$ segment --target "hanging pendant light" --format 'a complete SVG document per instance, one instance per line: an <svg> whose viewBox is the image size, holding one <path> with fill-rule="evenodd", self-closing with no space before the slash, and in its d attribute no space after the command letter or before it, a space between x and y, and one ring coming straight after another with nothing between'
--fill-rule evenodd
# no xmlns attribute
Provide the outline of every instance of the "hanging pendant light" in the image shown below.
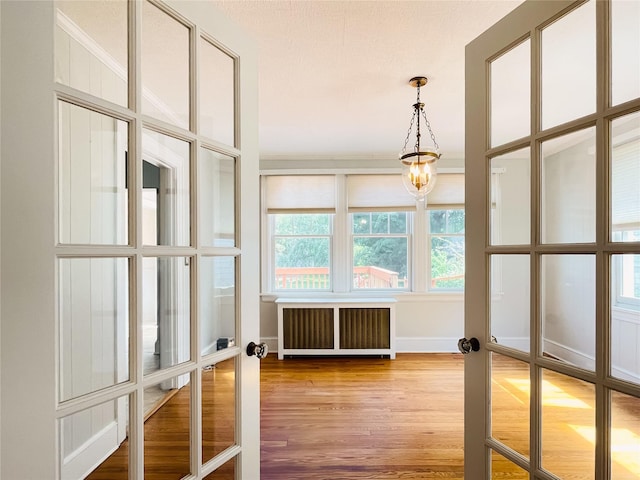
<svg viewBox="0 0 640 480"><path fill-rule="evenodd" d="M427 84L428 78L421 76L411 78L409 84L417 89L417 98L409 127L403 148L399 156L402 166L402 178L407 191L419 201L426 201L426 196L434 187L437 179L436 162L441 156L438 145L424 110L424 104L420 100L420 88ZM430 135L430 139L421 141L421 119L422 117ZM416 139L412 150L407 153L407 146L412 133L414 124L416 125Z"/></svg>

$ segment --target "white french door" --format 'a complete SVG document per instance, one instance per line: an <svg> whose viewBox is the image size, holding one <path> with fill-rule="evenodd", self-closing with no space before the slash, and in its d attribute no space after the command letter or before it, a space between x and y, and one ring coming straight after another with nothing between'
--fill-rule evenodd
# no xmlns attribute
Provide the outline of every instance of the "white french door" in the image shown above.
<svg viewBox="0 0 640 480"><path fill-rule="evenodd" d="M139 0L69 1L1 1L2 67L2 326L1 477L9 479L259 479L259 360L247 355L246 345L259 338L258 278L253 271L259 256L258 232L257 65L255 46L208 2Z"/></svg>
<svg viewBox="0 0 640 480"><path fill-rule="evenodd" d="M591 0L587 1L527 1L466 47L466 253L465 336L478 338L481 348L465 357L465 478L628 480L640 477L640 2Z"/></svg>

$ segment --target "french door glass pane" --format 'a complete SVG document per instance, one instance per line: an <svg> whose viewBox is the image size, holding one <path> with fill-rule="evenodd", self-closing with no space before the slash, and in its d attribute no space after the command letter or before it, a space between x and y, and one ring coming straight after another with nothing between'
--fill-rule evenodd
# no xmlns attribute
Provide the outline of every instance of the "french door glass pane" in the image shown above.
<svg viewBox="0 0 640 480"><path fill-rule="evenodd" d="M224 144L234 146L235 115L234 108L235 65L234 59L202 37L200 43L200 50L201 54L199 67L200 83L200 133Z"/></svg>
<svg viewBox="0 0 640 480"><path fill-rule="evenodd" d="M150 2L144 0L142 11L142 105L143 113L185 129L189 129L189 38L190 32L188 28Z"/></svg>
<svg viewBox="0 0 640 480"><path fill-rule="evenodd" d="M210 474L205 477L204 476L204 480L233 480L237 479L236 474L237 457L235 457L225 463L220 467Z"/></svg>
<svg viewBox="0 0 640 480"><path fill-rule="evenodd" d="M640 385L640 323L640 254L621 254L611 256L611 301L610 310L611 332L611 375L618 378ZM640 235L636 238L640 241Z"/></svg>
<svg viewBox="0 0 640 480"><path fill-rule="evenodd" d="M61 258L59 262L60 372L60 400L64 401L118 384L129 379L129 260L125 258Z"/></svg>
<svg viewBox="0 0 640 480"><path fill-rule="evenodd" d="M144 373L148 374L160 369L164 369L188 361L190 357L190 265L191 259L187 257L144 257L143 262L143 321L142 319Z"/></svg>
<svg viewBox="0 0 640 480"><path fill-rule="evenodd" d="M145 414L144 431L144 478L167 480L179 480L191 472L190 463L190 452L191 384L188 380L188 375L182 375L187 378L174 377L160 384L149 387L144 391L145 404L149 404L149 397L157 402L155 408Z"/></svg>
<svg viewBox="0 0 640 480"><path fill-rule="evenodd" d="M491 450L491 480L529 480L530 478L528 473L520 467L510 461L500 454L493 450Z"/></svg>
<svg viewBox="0 0 640 480"><path fill-rule="evenodd" d="M611 175L611 240L618 242L640 241L640 113L636 112L613 120L611 124L611 165L610 169ZM633 232L638 232L634 236Z"/></svg>
<svg viewBox="0 0 640 480"><path fill-rule="evenodd" d="M236 332L236 298L235 281L236 273L234 257L222 256L218 257L201 257L200 280L201 295L200 316L201 354L204 356L234 345Z"/></svg>
<svg viewBox="0 0 640 480"><path fill-rule="evenodd" d="M569 478L577 480L590 480L595 478L595 386L582 381L544 368L541 372L541 401L542 467L560 478Z"/></svg>
<svg viewBox="0 0 640 480"><path fill-rule="evenodd" d="M128 396L123 396L62 418L60 422L60 452L61 478L65 480L70 479L96 479L113 478L128 479L129 449L128 433L129 409L130 400ZM105 459L105 451L108 455Z"/></svg>
<svg viewBox="0 0 640 480"><path fill-rule="evenodd" d="M541 237L543 243L586 243L595 241L595 201L596 185L595 128L589 128L544 142L542 146Z"/></svg>
<svg viewBox="0 0 640 480"><path fill-rule="evenodd" d="M491 245L522 245L530 243L530 202L530 184L531 174L530 147L496 157L491 159L491 194L490 199Z"/></svg>
<svg viewBox="0 0 640 480"><path fill-rule="evenodd" d="M529 445L530 385L530 371L527 363L502 355L491 352L491 437L499 441L527 458L530 454Z"/></svg>
<svg viewBox="0 0 640 480"><path fill-rule="evenodd" d="M236 398L235 394L236 376L236 359L232 358L205 368L202 373L202 460L204 464L236 443Z"/></svg>
<svg viewBox="0 0 640 480"><path fill-rule="evenodd" d="M595 366L595 282L596 268L595 255L543 255L542 260L541 283L541 319L542 325L541 354L545 356L589 370L594 370Z"/></svg>
<svg viewBox="0 0 640 480"><path fill-rule="evenodd" d="M636 98L640 96L640 3L636 1L622 0L612 0L611 7L611 50L612 104L615 105Z"/></svg>
<svg viewBox="0 0 640 480"><path fill-rule="evenodd" d="M235 158L206 149L200 148L199 176L201 216L200 220L201 242L204 246L229 247L235 247Z"/></svg>
<svg viewBox="0 0 640 480"><path fill-rule="evenodd" d="M613 391L611 395L611 443L610 447L611 469L611 480L632 480L640 478L640 398Z"/></svg>
<svg viewBox="0 0 640 480"><path fill-rule="evenodd" d="M491 300L490 321L491 335L496 338L497 342L502 345L526 352L530 351L530 255L491 255Z"/></svg>
<svg viewBox="0 0 640 480"><path fill-rule="evenodd" d="M143 130L143 206L142 216L143 230L143 244L150 245L188 246L190 242L190 149L189 143L149 130Z"/></svg>
<svg viewBox="0 0 640 480"><path fill-rule="evenodd" d="M59 102L59 157L58 161L59 181L59 242L65 244L93 244L122 245L128 243L128 194L126 178L127 165L126 161L128 144L127 123L99 113L64 102Z"/></svg>
<svg viewBox="0 0 640 480"><path fill-rule="evenodd" d="M107 0L82 1L56 0L55 60L55 81L123 106L127 106L128 63L127 6L126 0Z"/></svg>
<svg viewBox="0 0 640 480"><path fill-rule="evenodd" d="M530 108L531 102L530 73L531 69L530 52L530 40L528 39L491 62L490 70L491 80L490 104L491 110L490 114L491 122L490 130L491 134L491 146L495 146L526 136L530 133Z"/></svg>
<svg viewBox="0 0 640 480"><path fill-rule="evenodd" d="M596 53L595 0L591 0L542 30L541 58L542 128L546 129L594 112L596 108Z"/></svg>

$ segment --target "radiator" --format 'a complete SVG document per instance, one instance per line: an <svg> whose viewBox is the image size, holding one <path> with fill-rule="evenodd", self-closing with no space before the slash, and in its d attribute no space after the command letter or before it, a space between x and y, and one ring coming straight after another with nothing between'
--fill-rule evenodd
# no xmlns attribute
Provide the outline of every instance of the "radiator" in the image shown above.
<svg viewBox="0 0 640 480"><path fill-rule="evenodd" d="M334 323L333 316L334 312L332 308L285 308L283 311L283 327L284 349L334 349Z"/></svg>
<svg viewBox="0 0 640 480"><path fill-rule="evenodd" d="M341 298L337 299L309 298L304 299L280 298L276 300L278 307L278 356L281 360L286 355L387 355L391 358L395 358L395 299L386 298L366 299Z"/></svg>
<svg viewBox="0 0 640 480"><path fill-rule="evenodd" d="M389 308L343 308L339 310L340 340L340 348L345 349L369 349L390 348L390 312Z"/></svg>

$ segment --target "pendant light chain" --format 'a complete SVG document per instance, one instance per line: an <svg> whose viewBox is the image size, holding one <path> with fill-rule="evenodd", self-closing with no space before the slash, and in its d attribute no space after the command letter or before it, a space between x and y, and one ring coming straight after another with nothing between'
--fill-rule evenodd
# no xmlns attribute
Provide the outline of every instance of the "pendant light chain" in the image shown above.
<svg viewBox="0 0 640 480"><path fill-rule="evenodd" d="M437 142L434 134L431 128L430 122L429 121L426 116L426 114L424 110L422 110L422 114L424 118L427 128L430 134L430 136L433 142L436 149L437 150L439 150L439 146Z"/></svg>
<svg viewBox="0 0 640 480"><path fill-rule="evenodd" d="M421 135L420 128L420 116L417 111L420 111L433 143L436 150L439 150L439 146L435 137L423 106L420 100L420 86L417 86L417 97L416 104L414 104L414 109L401 153L402 155L406 153L406 149L409 141L416 118L416 116L418 117L416 137L416 143L414 147L415 152L420 152L420 139Z"/></svg>
<svg viewBox="0 0 640 480"><path fill-rule="evenodd" d="M416 111L415 109L412 115L406 138L402 149L401 154L404 154L406 152L406 148L412 131L413 126L416 116Z"/></svg>

